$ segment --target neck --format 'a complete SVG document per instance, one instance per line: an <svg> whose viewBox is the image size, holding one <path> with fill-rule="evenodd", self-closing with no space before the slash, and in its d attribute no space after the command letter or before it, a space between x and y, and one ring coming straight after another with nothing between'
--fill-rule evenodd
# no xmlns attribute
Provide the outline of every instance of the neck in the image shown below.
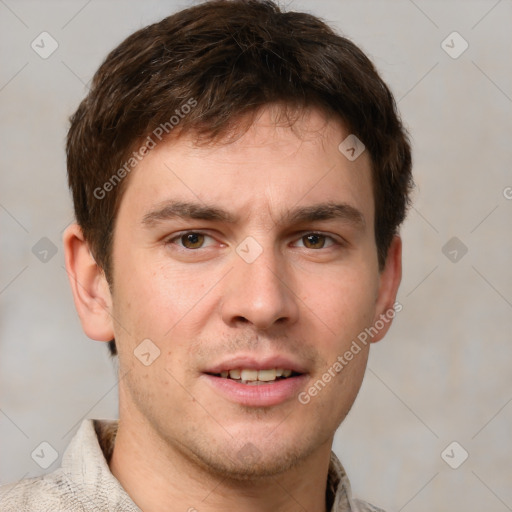
<svg viewBox="0 0 512 512"><path fill-rule="evenodd" d="M177 446L171 446L159 437L138 414L126 416L130 421L124 421L121 413L113 454L109 464L111 471L138 507L147 512L166 510L161 504L169 504L169 509L193 512L209 512L235 509L239 512L254 512L264 510L283 512L302 510L321 512L326 512L326 489L331 447L330 442L323 445L298 465L280 475L244 480L237 480L217 474L193 460Z"/></svg>

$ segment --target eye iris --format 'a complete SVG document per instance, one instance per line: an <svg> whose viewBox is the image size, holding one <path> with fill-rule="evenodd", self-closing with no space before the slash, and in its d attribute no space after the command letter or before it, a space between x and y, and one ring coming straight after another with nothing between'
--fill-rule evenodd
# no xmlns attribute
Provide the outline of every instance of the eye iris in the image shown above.
<svg viewBox="0 0 512 512"><path fill-rule="evenodd" d="M181 237L181 241L182 241L184 247L191 249L200 248L204 241L204 235L203 235L199 233L187 233Z"/></svg>
<svg viewBox="0 0 512 512"><path fill-rule="evenodd" d="M325 237L324 235L316 234L310 234L303 237L303 241L305 246L309 248L323 248L325 243Z"/></svg>

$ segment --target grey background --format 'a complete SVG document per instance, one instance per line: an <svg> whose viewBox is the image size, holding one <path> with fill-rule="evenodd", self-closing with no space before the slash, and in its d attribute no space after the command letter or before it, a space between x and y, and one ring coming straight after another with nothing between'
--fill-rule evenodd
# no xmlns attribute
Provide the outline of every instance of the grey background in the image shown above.
<svg viewBox="0 0 512 512"><path fill-rule="evenodd" d="M334 447L349 473L354 493L390 511L512 511L512 339L512 275L511 271L512 167L512 4L511 0L453 1L325 1L287 0L288 9L305 10L323 17L367 52L393 90L414 144L416 190L413 207L404 226L404 275L398 299L404 305L387 337L372 348L366 379L352 412L337 433ZM0 221L2 258L0 268L1 402L0 413L1 483L44 473L30 455L45 440L61 455L83 417L115 417L117 413L116 376L105 345L88 340L81 331L63 266L62 231L74 217L66 184L64 146L68 118L85 94L88 81L108 51L134 30L192 3L185 1L136 2L0 0L0 132L1 150ZM48 31L60 46L48 59L42 59L29 45L42 31ZM469 48L455 60L440 45L455 30L469 43ZM458 469L452 469L440 455L453 440L461 446L447 452L452 466L460 460L462 447L470 456ZM453 236L460 240L443 251L444 246ZM460 41L446 43L460 50Z"/></svg>

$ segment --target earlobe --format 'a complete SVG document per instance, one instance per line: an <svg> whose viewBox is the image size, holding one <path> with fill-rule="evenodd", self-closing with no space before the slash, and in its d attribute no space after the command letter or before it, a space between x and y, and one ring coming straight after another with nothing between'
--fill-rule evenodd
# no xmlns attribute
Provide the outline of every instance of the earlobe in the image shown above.
<svg viewBox="0 0 512 512"><path fill-rule="evenodd" d="M111 314L112 308L112 299L109 287L104 272L97 264L84 237L80 227L75 222L66 229L63 236L66 270L69 278L75 304L84 332L89 338L100 341L109 341L114 338L113 323Z"/></svg>
<svg viewBox="0 0 512 512"><path fill-rule="evenodd" d="M385 335L391 326L392 320L397 312L402 309L397 309L396 298L402 275L402 244L400 236L396 235L393 238L389 248L384 269L380 272L380 282L376 304L376 312L374 320L374 325L379 327L378 332L370 341L374 342L380 341Z"/></svg>

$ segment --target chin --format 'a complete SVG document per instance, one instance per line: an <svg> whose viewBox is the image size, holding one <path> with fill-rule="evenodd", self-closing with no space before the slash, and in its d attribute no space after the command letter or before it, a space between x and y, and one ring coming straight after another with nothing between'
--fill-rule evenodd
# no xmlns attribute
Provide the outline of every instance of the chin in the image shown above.
<svg viewBox="0 0 512 512"><path fill-rule="evenodd" d="M208 459L202 461L207 467L209 471L228 479L242 481L274 477L287 471L298 464L303 457L297 454L293 454L289 453L276 457L276 452L270 453L264 453L257 451L253 445L248 444L243 448L232 458L226 458L224 453L218 458L214 458L212 453ZM246 450L249 445L251 448ZM246 454L242 454L245 450Z"/></svg>
<svg viewBox="0 0 512 512"><path fill-rule="evenodd" d="M318 448L317 443L308 443L306 438L292 444L284 442L280 445L268 442L249 441L249 435L244 442L236 442L236 448L216 445L210 446L197 446L192 455L196 462L209 472L234 481L261 479L274 477L302 464L313 451Z"/></svg>

